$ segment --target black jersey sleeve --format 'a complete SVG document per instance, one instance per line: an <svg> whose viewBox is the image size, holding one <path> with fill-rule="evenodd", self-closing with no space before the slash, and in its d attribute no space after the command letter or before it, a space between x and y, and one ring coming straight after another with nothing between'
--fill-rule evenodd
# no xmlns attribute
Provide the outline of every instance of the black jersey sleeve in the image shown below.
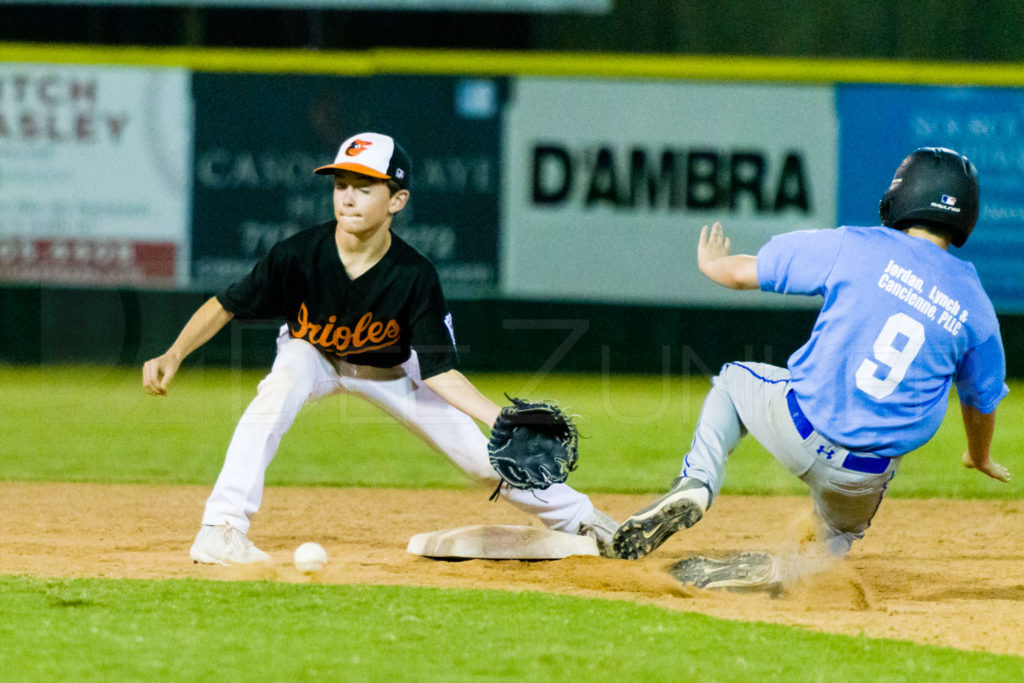
<svg viewBox="0 0 1024 683"><path fill-rule="evenodd" d="M422 288L418 298L423 304L414 312L411 322L411 346L417 353L422 378L426 379L455 368L458 360L451 317L439 282L435 272L424 278L417 285Z"/></svg>
<svg viewBox="0 0 1024 683"><path fill-rule="evenodd" d="M285 247L279 242L253 268L247 275L217 295L217 299L225 309L239 319L270 319L288 316L288 312L286 304L287 276L288 261Z"/></svg>

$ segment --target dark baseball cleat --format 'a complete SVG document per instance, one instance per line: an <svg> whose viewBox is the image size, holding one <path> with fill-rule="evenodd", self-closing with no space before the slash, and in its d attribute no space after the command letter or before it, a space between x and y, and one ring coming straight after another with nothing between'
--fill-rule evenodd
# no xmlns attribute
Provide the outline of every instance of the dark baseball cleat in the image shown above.
<svg viewBox="0 0 1024 683"><path fill-rule="evenodd" d="M613 550L616 556L623 559L639 559L650 554L681 528L690 528L701 519L710 498L710 491L704 483L695 479L680 477L675 480L671 490L653 503L626 519L616 531L612 541Z"/></svg>
<svg viewBox="0 0 1024 683"><path fill-rule="evenodd" d="M734 592L766 592L777 598L783 594L783 587L775 559L769 552L744 552L727 558L717 559L698 555L681 560L671 567L669 571L671 575L685 585L706 589L722 589Z"/></svg>

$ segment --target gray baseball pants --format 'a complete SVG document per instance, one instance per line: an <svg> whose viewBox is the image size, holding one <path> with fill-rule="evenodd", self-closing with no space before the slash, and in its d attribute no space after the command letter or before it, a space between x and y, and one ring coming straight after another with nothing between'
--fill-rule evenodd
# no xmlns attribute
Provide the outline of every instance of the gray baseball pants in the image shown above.
<svg viewBox="0 0 1024 683"><path fill-rule="evenodd" d="M789 394L790 374L787 369L761 363L736 362L724 364L705 400L690 449L684 460L681 475L705 482L712 492L712 502L722 487L727 458L748 432L788 470L803 481L809 488L822 539L831 555L842 556L848 552L853 542L863 537L899 464L900 457L888 458L850 451L830 441L812 427L795 404L795 396Z"/></svg>

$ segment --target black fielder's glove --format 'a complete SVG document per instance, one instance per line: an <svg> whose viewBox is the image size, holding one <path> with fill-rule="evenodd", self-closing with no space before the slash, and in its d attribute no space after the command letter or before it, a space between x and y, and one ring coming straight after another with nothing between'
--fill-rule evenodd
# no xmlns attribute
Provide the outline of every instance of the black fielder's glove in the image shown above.
<svg viewBox="0 0 1024 683"><path fill-rule="evenodd" d="M577 465L578 455L578 432L572 418L555 404L547 402L532 402L506 396L513 405L504 407L492 427L488 450L490 462L502 480L490 499L497 499L502 483L524 490L546 489L553 484L564 482Z"/></svg>

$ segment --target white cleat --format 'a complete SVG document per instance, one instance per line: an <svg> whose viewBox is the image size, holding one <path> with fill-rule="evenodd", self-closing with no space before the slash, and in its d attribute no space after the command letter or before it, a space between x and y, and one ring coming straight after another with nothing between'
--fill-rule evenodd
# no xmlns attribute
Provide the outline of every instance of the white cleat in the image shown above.
<svg viewBox="0 0 1024 683"><path fill-rule="evenodd" d="M710 491L704 483L695 479L680 477L674 481L670 491L650 505L626 519L614 534L613 549L615 556L624 559L639 559L651 553L679 529L691 527L701 519L709 504Z"/></svg>
<svg viewBox="0 0 1024 683"><path fill-rule="evenodd" d="M600 555L611 558L616 557L612 545L612 538L618 526L616 521L595 507L593 512L581 522L577 535L590 537L595 539Z"/></svg>
<svg viewBox="0 0 1024 683"><path fill-rule="evenodd" d="M241 532L228 525L203 525L197 535L189 553L191 558L197 563L227 565L272 562L271 556L259 549Z"/></svg>

